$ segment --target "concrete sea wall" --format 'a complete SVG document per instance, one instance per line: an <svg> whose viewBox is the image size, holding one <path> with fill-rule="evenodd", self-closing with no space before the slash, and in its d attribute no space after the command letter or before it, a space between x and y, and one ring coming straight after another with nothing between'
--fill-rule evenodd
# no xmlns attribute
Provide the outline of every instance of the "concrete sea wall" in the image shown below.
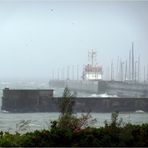
<svg viewBox="0 0 148 148"><path fill-rule="evenodd" d="M76 91L81 91L89 93L101 94L106 93L110 95L116 95L119 97L132 97L136 98L143 97L148 97L148 84L144 84L132 82L128 82L114 81L107 81L101 80L97 81L79 80L52 80L54 81L50 81L50 85L56 87L60 87L64 88L66 86L70 89Z"/></svg>
<svg viewBox="0 0 148 148"><path fill-rule="evenodd" d="M57 97L53 97L53 90L16 90L4 89L3 91L2 106L2 110L5 110L11 112L58 112L58 102L59 98ZM148 98L101 98L95 97L97 98L90 97L84 98L80 98L76 97L78 98L74 98L75 104L74 108L74 112L112 112L116 111L123 112L133 112L137 110L142 110L146 112L148 112Z"/></svg>
<svg viewBox="0 0 148 148"><path fill-rule="evenodd" d="M26 89L20 90L22 89L9 89L7 88L3 90L2 105L1 109L4 110L11 112L45 112L50 110L51 108L52 110L52 106L51 104L49 109L49 106L50 102L53 97L53 90L40 89L38 90Z"/></svg>
<svg viewBox="0 0 148 148"><path fill-rule="evenodd" d="M142 111L148 112L148 98L77 98L75 108L74 106L75 111L86 112L84 111L99 112L112 112L116 111L123 112L133 112L139 110L144 110Z"/></svg>
<svg viewBox="0 0 148 148"><path fill-rule="evenodd" d="M89 93L93 93L97 94L98 92L98 81L91 81L85 80L87 81L79 80L52 80L54 81L50 81L49 84L51 86L55 87L59 87L63 88L67 86L70 90L76 91L80 91Z"/></svg>
<svg viewBox="0 0 148 148"><path fill-rule="evenodd" d="M122 82L116 81L109 81L105 82L106 84L106 92L109 94L116 95L120 97L120 96L123 97L121 96L128 97L148 97L148 86L147 84L137 83Z"/></svg>

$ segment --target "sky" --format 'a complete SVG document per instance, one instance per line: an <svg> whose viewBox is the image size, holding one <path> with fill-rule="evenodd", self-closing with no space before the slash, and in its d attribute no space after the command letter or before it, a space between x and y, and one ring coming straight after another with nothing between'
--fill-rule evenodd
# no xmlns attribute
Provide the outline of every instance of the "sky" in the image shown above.
<svg viewBox="0 0 148 148"><path fill-rule="evenodd" d="M54 70L56 74L57 69L58 69L79 65L80 70L83 65L88 63L88 51L92 49L96 50L97 54L97 63L101 64L105 72L106 67L110 65L111 61L116 62L118 57L124 60L128 59L128 54L131 47L131 43L134 42L135 56L141 56L141 72L144 64L147 68L148 60L148 2L144 1L143 2L139 1L88 1L79 0L75 1L62 1L42 0L38 1L30 0L0 0L0 79L27 79L27 78L31 79L35 78L39 79L43 78L47 79L51 77Z"/></svg>

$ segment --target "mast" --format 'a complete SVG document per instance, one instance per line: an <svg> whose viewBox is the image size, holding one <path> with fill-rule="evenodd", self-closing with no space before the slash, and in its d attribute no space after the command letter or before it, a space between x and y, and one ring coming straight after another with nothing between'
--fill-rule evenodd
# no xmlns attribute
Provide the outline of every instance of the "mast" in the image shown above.
<svg viewBox="0 0 148 148"><path fill-rule="evenodd" d="M60 70L58 66L57 73L57 80L60 80Z"/></svg>
<svg viewBox="0 0 148 148"><path fill-rule="evenodd" d="M123 81L123 67L124 61L123 63L121 59L120 66L120 81Z"/></svg>
<svg viewBox="0 0 148 148"><path fill-rule="evenodd" d="M125 82L127 79L127 61L126 59L125 71Z"/></svg>
<svg viewBox="0 0 148 148"><path fill-rule="evenodd" d="M140 56L138 56L138 83L140 80Z"/></svg>
<svg viewBox="0 0 148 148"><path fill-rule="evenodd" d="M134 43L132 41L132 82L134 79L134 70L135 72L134 67L134 63L135 65L134 60Z"/></svg>
<svg viewBox="0 0 148 148"><path fill-rule="evenodd" d="M112 59L111 66L111 80L114 80L114 70L113 61Z"/></svg>
<svg viewBox="0 0 148 148"><path fill-rule="evenodd" d="M148 82L148 64L147 67L147 77L146 81Z"/></svg>
<svg viewBox="0 0 148 148"><path fill-rule="evenodd" d="M92 67L96 61L96 51L95 51L92 49L93 50L88 52L88 57L91 62Z"/></svg>
<svg viewBox="0 0 148 148"><path fill-rule="evenodd" d="M117 62L117 68L116 75L116 79L119 80L119 57L118 55Z"/></svg>
<svg viewBox="0 0 148 148"><path fill-rule="evenodd" d="M123 67L122 62L121 60L120 67L120 78L121 82L123 79L122 78L123 70L122 65Z"/></svg>
<svg viewBox="0 0 148 148"><path fill-rule="evenodd" d="M52 80L54 80L55 79L54 74L54 69L52 69Z"/></svg>
<svg viewBox="0 0 148 148"><path fill-rule="evenodd" d="M69 77L69 68L71 67L67 66L67 80L71 79Z"/></svg>
<svg viewBox="0 0 148 148"><path fill-rule="evenodd" d="M134 73L135 77L135 83L137 80L137 65L138 61L136 59L135 64L135 75Z"/></svg>
<svg viewBox="0 0 148 148"><path fill-rule="evenodd" d="M131 80L131 49L129 52L129 78L127 79Z"/></svg>
<svg viewBox="0 0 148 148"><path fill-rule="evenodd" d="M74 80L74 73L75 75L74 70L74 64L72 67L72 80Z"/></svg>
<svg viewBox="0 0 148 148"><path fill-rule="evenodd" d="M77 65L77 80L79 80L79 65Z"/></svg>
<svg viewBox="0 0 148 148"><path fill-rule="evenodd" d="M144 84L145 82L145 65L144 67Z"/></svg>
<svg viewBox="0 0 148 148"><path fill-rule="evenodd" d="M64 81L65 77L65 68L63 66L62 71L62 78Z"/></svg>

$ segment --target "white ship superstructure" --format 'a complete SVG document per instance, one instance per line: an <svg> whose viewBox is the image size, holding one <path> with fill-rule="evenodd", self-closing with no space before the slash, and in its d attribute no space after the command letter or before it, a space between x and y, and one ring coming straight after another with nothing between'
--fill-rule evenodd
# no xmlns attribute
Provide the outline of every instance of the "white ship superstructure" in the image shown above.
<svg viewBox="0 0 148 148"><path fill-rule="evenodd" d="M98 65L96 62L96 53L97 55L96 51L92 50L93 51L88 52L88 56L90 63L90 64L85 65L83 71L83 80L101 80L102 78L102 66Z"/></svg>

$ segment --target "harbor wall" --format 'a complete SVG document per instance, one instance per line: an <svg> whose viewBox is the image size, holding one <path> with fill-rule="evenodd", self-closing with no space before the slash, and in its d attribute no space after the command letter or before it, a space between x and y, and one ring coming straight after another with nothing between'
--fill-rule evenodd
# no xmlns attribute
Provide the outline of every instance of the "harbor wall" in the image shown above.
<svg viewBox="0 0 148 148"><path fill-rule="evenodd" d="M61 99L57 97L53 97L53 90L16 90L4 89L3 91L2 104L2 110L6 110L6 111L19 113L20 112L47 112L58 112L58 100ZM83 98L77 97L73 99L75 100L74 112L112 112L116 111L123 112L133 112L137 110L142 110L146 112L148 112L148 98L109 98L87 97Z"/></svg>
<svg viewBox="0 0 148 148"><path fill-rule="evenodd" d="M34 89L13 89L5 88L3 91L2 101L2 105L1 110L5 110L11 112L32 112L45 111L49 111L49 109L53 109L52 108L52 104L51 101L53 97L53 90L44 89L40 90L42 89L37 90L39 89L32 90ZM49 108L49 104L50 104L50 108Z"/></svg>
<svg viewBox="0 0 148 148"><path fill-rule="evenodd" d="M70 90L79 91L86 91L88 93L96 93L94 94L98 93L98 82L96 81L91 81L85 80L87 81L81 81L83 80L79 81L74 80L72 81L71 79L70 81L66 81L66 87L67 85Z"/></svg>
<svg viewBox="0 0 148 148"><path fill-rule="evenodd" d="M53 80L49 82L49 85L53 87L59 87L63 88L67 86L70 90L76 91L80 91L88 93L93 93L97 94L98 92L98 81L91 81L85 80L87 81L79 80Z"/></svg>
<svg viewBox="0 0 148 148"><path fill-rule="evenodd" d="M50 85L56 87L61 87L63 88L67 86L70 90L77 91L79 92L80 91L84 92L89 93L101 94L106 93L110 95L115 95L119 97L128 97L126 98L132 97L136 98L143 97L148 97L148 84L145 84L133 82L112 81L108 81L100 80L96 81L82 80L52 80L54 81L50 81Z"/></svg>
<svg viewBox="0 0 148 148"><path fill-rule="evenodd" d="M76 100L75 111L82 112L90 111L91 112L112 112L116 111L123 112L134 112L138 110L142 110L146 112L148 112L148 98L77 98Z"/></svg>
<svg viewBox="0 0 148 148"><path fill-rule="evenodd" d="M146 84L138 83L134 82L130 83L132 82L128 82L124 81L126 82L114 81L106 81L106 82L104 81L106 85L106 89L105 87L107 93L111 95L116 95L120 97L134 97L138 98L141 97L139 98L144 97L148 97L148 85Z"/></svg>

